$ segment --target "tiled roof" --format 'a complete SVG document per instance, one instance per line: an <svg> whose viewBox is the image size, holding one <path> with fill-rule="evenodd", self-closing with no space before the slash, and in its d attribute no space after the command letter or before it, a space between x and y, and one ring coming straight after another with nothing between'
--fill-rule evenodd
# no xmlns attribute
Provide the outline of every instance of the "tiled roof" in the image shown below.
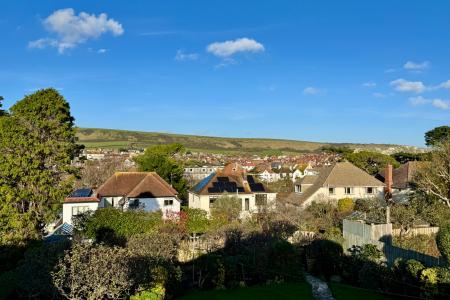
<svg viewBox="0 0 450 300"><path fill-rule="evenodd" d="M218 190L217 187L219 185L219 181L226 182L237 189L232 191L226 191L231 193L237 190L240 194L245 193L247 194L257 192L270 192L265 186L260 183L254 182L253 176L248 176L245 179L245 173L241 167L237 163L227 165L223 170L211 174L207 177L201 181L190 190L193 193L201 195L217 194L221 194L224 192ZM251 180L253 182L249 182L247 179Z"/></svg>
<svg viewBox="0 0 450 300"><path fill-rule="evenodd" d="M99 198L107 196L141 197L150 198L156 197L175 196L177 195L177 191L173 188L156 173L154 172L116 172L98 189L97 194Z"/></svg>
<svg viewBox="0 0 450 300"><path fill-rule="evenodd" d="M316 177L312 185L304 192L296 197L295 198L301 203L306 200L322 187L354 187L358 186L365 187L369 187L384 186L384 183L373 177L364 171L355 166L349 162L338 162L333 165L324 167L319 170L319 176L306 176L303 178L310 177L311 181Z"/></svg>
<svg viewBox="0 0 450 300"><path fill-rule="evenodd" d="M393 170L392 175L393 183L393 187L396 188L403 189L408 188L410 183L412 182L415 175L418 169L427 162L415 161L410 161ZM376 175L381 181L385 182L385 175L383 171Z"/></svg>

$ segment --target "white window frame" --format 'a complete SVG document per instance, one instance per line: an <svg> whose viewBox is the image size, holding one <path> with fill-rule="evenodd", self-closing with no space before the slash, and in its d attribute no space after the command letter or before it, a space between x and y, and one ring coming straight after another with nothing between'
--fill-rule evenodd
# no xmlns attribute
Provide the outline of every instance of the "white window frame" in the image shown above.
<svg viewBox="0 0 450 300"><path fill-rule="evenodd" d="M73 206L72 209L72 216L75 216L86 212L90 210L89 206Z"/></svg>
<svg viewBox="0 0 450 300"><path fill-rule="evenodd" d="M347 195L353 195L354 192L353 187L344 187L344 193ZM346 191L348 190L349 192Z"/></svg>
<svg viewBox="0 0 450 300"><path fill-rule="evenodd" d="M164 206L171 206L173 205L174 201L173 199L164 199ZM167 204L168 203L170 204Z"/></svg>
<svg viewBox="0 0 450 300"><path fill-rule="evenodd" d="M329 187L328 190L329 195L335 195L336 193L335 188L333 187Z"/></svg>

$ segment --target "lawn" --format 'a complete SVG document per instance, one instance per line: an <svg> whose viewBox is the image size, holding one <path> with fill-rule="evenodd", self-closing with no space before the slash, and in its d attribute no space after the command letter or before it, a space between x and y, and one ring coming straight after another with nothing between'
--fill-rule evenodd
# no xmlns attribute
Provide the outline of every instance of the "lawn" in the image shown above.
<svg viewBox="0 0 450 300"><path fill-rule="evenodd" d="M363 289L356 288L351 286L334 283L329 283L329 286L332 292L332 293L336 300L355 300L359 299L370 300L385 300L394 299L384 295L374 292Z"/></svg>
<svg viewBox="0 0 450 300"><path fill-rule="evenodd" d="M309 284L305 283L281 283L283 284L261 285L243 288L239 288L231 290L194 291L187 294L177 299L182 300L201 300L205 299L212 300L226 300L230 299L234 300L243 299L255 300L296 299L314 299Z"/></svg>

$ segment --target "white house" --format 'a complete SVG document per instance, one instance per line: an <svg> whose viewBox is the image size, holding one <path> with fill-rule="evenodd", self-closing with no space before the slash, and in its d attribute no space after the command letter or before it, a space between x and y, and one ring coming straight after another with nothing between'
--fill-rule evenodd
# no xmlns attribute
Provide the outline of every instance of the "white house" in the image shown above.
<svg viewBox="0 0 450 300"><path fill-rule="evenodd" d="M233 163L226 166L223 170L213 173L193 187L189 192L189 207L202 209L210 213L210 210L213 206L216 199L225 193L236 196L241 200L242 206L242 211L241 216L245 216L252 213L256 213L263 208L272 208L276 200L276 193L270 192L262 183L256 182L252 175L246 175L244 170L237 163Z"/></svg>
<svg viewBox="0 0 450 300"><path fill-rule="evenodd" d="M297 181L294 186L295 191L298 195L297 199L304 207L310 204L314 201L321 201L338 200L344 198L360 199L363 198L384 197L384 183L373 177L364 171L355 166L349 162L339 162L330 166L326 166L318 170L318 175L308 175Z"/></svg>
<svg viewBox="0 0 450 300"><path fill-rule="evenodd" d="M292 173L292 181L294 182L299 179L303 177L304 176L302 171L298 170L300 169L295 169Z"/></svg>
<svg viewBox="0 0 450 300"><path fill-rule="evenodd" d="M125 209L141 209L145 211L153 211L162 210L164 219L171 212L176 213L180 211L180 201L177 196L177 191L165 181L155 172L115 172L97 191L97 196L100 200L99 207L108 207L110 206Z"/></svg>
<svg viewBox="0 0 450 300"><path fill-rule="evenodd" d="M63 215L62 222L72 225L72 217L79 214L83 213L87 211L94 211L98 209L99 205L99 199L94 196L92 189L86 188L78 189L73 192L69 197L65 198L63 205Z"/></svg>
<svg viewBox="0 0 450 300"><path fill-rule="evenodd" d="M178 213L180 210L180 201L177 196L177 191L174 189L155 172L116 172L98 189L95 196L91 189L79 189L66 198L63 204L63 223L72 224L72 217L87 211L94 211L100 208L109 207L113 207L124 210L135 209L141 209L145 211L156 211L161 210L165 219L171 213Z"/></svg>
<svg viewBox="0 0 450 300"><path fill-rule="evenodd" d="M258 172L258 176L262 181L269 182L275 182L280 180L281 178L280 174L275 172L270 169L266 168L268 169L263 169L265 170L259 173Z"/></svg>
<svg viewBox="0 0 450 300"><path fill-rule="evenodd" d="M212 173L223 167L219 166L203 166L201 167L188 167L184 168L184 172L183 177L188 180L191 181L197 181L201 180L205 178Z"/></svg>

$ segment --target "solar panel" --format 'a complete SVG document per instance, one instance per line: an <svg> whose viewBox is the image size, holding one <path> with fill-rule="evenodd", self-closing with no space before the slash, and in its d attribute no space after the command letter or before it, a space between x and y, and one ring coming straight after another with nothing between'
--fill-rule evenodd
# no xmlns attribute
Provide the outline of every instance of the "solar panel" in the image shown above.
<svg viewBox="0 0 450 300"><path fill-rule="evenodd" d="M249 184L255 183L254 179L252 175L247 175L247 180Z"/></svg>
<svg viewBox="0 0 450 300"><path fill-rule="evenodd" d="M92 194L92 189L88 188L80 188L82 189L78 189L71 193L70 197L76 198L83 197L90 197Z"/></svg>
<svg viewBox="0 0 450 300"><path fill-rule="evenodd" d="M229 178L227 177L217 177L217 180L220 182L229 182Z"/></svg>
<svg viewBox="0 0 450 300"><path fill-rule="evenodd" d="M264 185L261 183L253 183L249 184L251 191L256 192L264 192L265 190Z"/></svg>
<svg viewBox="0 0 450 300"><path fill-rule="evenodd" d="M202 180L196 185L193 187L193 191L196 193L200 192L209 182L215 175L215 172L212 173Z"/></svg>

